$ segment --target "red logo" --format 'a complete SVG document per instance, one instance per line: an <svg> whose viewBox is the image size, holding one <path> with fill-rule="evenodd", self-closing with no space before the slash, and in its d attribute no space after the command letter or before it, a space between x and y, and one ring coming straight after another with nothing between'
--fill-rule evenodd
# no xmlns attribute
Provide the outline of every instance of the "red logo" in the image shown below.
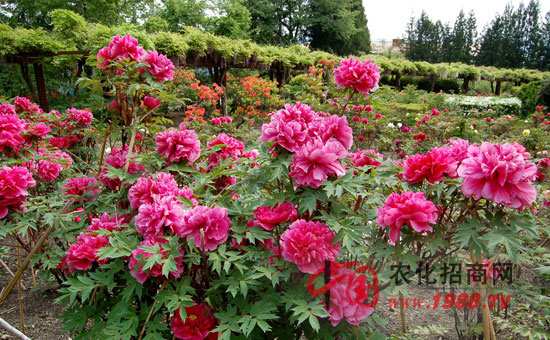
<svg viewBox="0 0 550 340"><path fill-rule="evenodd" d="M343 272L342 274L338 274L334 277L330 277L330 281L320 288L318 289L314 288L313 282L319 275L325 271L324 267L316 272L308 279L307 286L308 290L312 296L319 296L324 294L339 282L347 279L346 292L346 298L351 305L359 304L365 307L369 307L374 308L378 302L379 296L379 287L377 275L374 269L369 266L362 266L353 271L341 271L340 268L354 268L360 264L357 262L344 262L340 263L336 262L331 262L330 267L330 273L338 273ZM372 284L367 283L367 275L359 275L365 272L370 272L372 276ZM369 290L373 292L373 297L371 302L364 303L370 296ZM350 292L352 289L355 294L355 298L352 298Z"/></svg>

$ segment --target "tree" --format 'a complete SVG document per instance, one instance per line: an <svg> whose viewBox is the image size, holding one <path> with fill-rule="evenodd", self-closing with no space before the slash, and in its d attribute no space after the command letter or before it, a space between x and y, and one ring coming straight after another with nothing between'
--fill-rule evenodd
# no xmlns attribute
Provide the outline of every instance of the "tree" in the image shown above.
<svg viewBox="0 0 550 340"><path fill-rule="evenodd" d="M135 23L147 16L150 9L154 7L154 0L76 0L72 1L52 0L12 0L0 2L0 17L1 21L13 26L24 26L30 28L42 27L47 28L51 28L51 21L48 14L55 9L67 9L82 15L87 21L109 25L116 25L126 22L130 22Z"/></svg>
<svg viewBox="0 0 550 340"><path fill-rule="evenodd" d="M182 32L185 26L189 26L201 28L205 28L207 24L207 18L206 14L208 7L208 3L204 0L164 0L164 6L159 11L159 16L168 23L170 31L177 32Z"/></svg>
<svg viewBox="0 0 550 340"><path fill-rule="evenodd" d="M524 40L525 44L525 67L530 68L538 68L539 66L543 48L542 33L542 28L539 22L540 12L540 2L531 0L528 5L525 11L526 25Z"/></svg>
<svg viewBox="0 0 550 340"><path fill-rule="evenodd" d="M240 0L221 0L214 2L214 8L218 8L218 13L211 21L212 31L216 34L238 39L248 39L251 22L251 15L249 11Z"/></svg>
<svg viewBox="0 0 550 340"><path fill-rule="evenodd" d="M415 21L412 16L407 28L407 40L408 46L406 50L406 57L411 60L415 61L420 60L431 62L437 62L441 61L443 40L443 32L446 30L440 21L434 22L431 21L425 11L422 11L420 17Z"/></svg>

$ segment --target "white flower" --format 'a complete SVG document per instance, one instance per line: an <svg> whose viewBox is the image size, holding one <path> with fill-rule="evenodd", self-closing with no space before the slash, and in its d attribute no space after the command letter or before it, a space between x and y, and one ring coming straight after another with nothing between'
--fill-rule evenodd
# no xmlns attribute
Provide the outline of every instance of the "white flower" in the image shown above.
<svg viewBox="0 0 550 340"><path fill-rule="evenodd" d="M399 129L400 128L402 127L402 123L398 123L397 125Z"/></svg>
<svg viewBox="0 0 550 340"><path fill-rule="evenodd" d="M390 122L389 124L388 122L388 127L393 128L396 126L394 124Z"/></svg>
<svg viewBox="0 0 550 340"><path fill-rule="evenodd" d="M110 154L111 150L110 146L109 148L108 146L106 149L105 147L105 152L106 154Z"/></svg>

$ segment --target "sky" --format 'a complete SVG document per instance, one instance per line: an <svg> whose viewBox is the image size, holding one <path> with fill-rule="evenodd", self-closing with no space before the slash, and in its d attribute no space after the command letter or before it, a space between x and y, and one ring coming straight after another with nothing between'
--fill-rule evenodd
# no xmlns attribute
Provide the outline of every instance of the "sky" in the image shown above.
<svg viewBox="0 0 550 340"><path fill-rule="evenodd" d="M395 38L402 38L405 33L407 24L413 14L417 19L424 9L431 20L435 21L440 20L444 23L450 22L452 26L461 9L467 14L473 9L476 15L478 32L481 32L484 26L492 21L497 13L502 13L507 3L511 2L516 7L523 1L519 0L363 0L363 4L365 8L368 22L368 27L370 31L371 41L391 40ZM540 0L541 8L542 17L550 10L550 0ZM524 0L525 7L530 0Z"/></svg>

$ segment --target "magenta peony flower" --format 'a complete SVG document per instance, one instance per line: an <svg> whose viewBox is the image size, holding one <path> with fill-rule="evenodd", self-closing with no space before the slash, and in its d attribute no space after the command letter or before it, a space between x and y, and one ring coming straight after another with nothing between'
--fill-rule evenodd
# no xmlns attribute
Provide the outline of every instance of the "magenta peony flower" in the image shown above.
<svg viewBox="0 0 550 340"><path fill-rule="evenodd" d="M27 98L23 97L17 97L14 101L15 111L18 113L26 112L30 112L32 107L33 107L33 103Z"/></svg>
<svg viewBox="0 0 550 340"><path fill-rule="evenodd" d="M176 163L184 161L190 166L200 157L200 143L194 130L189 130L184 128L180 130L171 129L157 134L156 142L157 146L157 152L166 157L166 161L169 163Z"/></svg>
<svg viewBox="0 0 550 340"><path fill-rule="evenodd" d="M233 160L237 160L238 158L243 156L244 152L244 144L239 140L229 136L224 133L223 132L207 143L208 151L211 151L214 146L219 145L224 145L218 151L210 155L208 161L210 168L214 168L220 164L222 160L225 160L229 158Z"/></svg>
<svg viewBox="0 0 550 340"><path fill-rule="evenodd" d="M309 130L312 126L312 123L320 119L319 115L313 111L311 106L297 102L296 105L285 104L284 108L272 114L270 122L262 125L262 133L260 139L261 142L274 142L291 152L297 152L309 139Z"/></svg>
<svg viewBox="0 0 550 340"><path fill-rule="evenodd" d="M68 118L69 120L77 122L79 125L86 126L90 125L92 122L93 115L90 111L86 110L80 110L73 108L69 108L67 111Z"/></svg>
<svg viewBox="0 0 550 340"><path fill-rule="evenodd" d="M318 133L318 134L322 139L324 143L331 139L337 140L342 145L344 149L349 150L353 144L353 134L352 130L349 126L346 116L333 115L322 119Z"/></svg>
<svg viewBox="0 0 550 340"><path fill-rule="evenodd" d="M15 108L13 105L9 104L0 104L0 114L16 114Z"/></svg>
<svg viewBox="0 0 550 340"><path fill-rule="evenodd" d="M339 177L345 174L345 171L338 159L342 158L346 156L346 151L340 143L332 139L325 143L318 139L313 139L307 143L293 156L292 163L292 170L289 175L296 180L297 186L309 186L317 189L329 176L335 175Z"/></svg>
<svg viewBox="0 0 550 340"><path fill-rule="evenodd" d="M49 144L51 147L55 147L61 149L65 148L69 148L72 144L73 143L71 139L67 137L53 137L48 140Z"/></svg>
<svg viewBox="0 0 550 340"><path fill-rule="evenodd" d="M451 147L452 155L459 164L466 158L467 158L468 149L470 145L469 141L461 139L449 139L448 141L451 145Z"/></svg>
<svg viewBox="0 0 550 340"><path fill-rule="evenodd" d="M174 66L172 62L164 55L160 54L155 50L148 52L148 53L144 61L149 64L148 70L152 75L156 77L157 81L162 82L168 80L172 80L174 75Z"/></svg>
<svg viewBox="0 0 550 340"><path fill-rule="evenodd" d="M355 153L348 153L348 157L352 159L354 167L361 167L367 165L377 167L383 164L378 160L383 160L383 155L378 153L373 150L360 150L359 147Z"/></svg>
<svg viewBox="0 0 550 340"><path fill-rule="evenodd" d="M20 166L12 166L14 167L3 166L0 172L0 219L4 218L8 212L8 208L19 209L23 204L28 193L28 188L36 186L36 183L29 172L27 168Z"/></svg>
<svg viewBox="0 0 550 340"><path fill-rule="evenodd" d="M217 339L217 333L211 333L216 327L215 320L212 314L208 308L204 303L202 303L189 307L184 307L187 316L185 320L181 319L179 307L176 311L174 317L171 322L171 328L176 338L186 340L203 340L209 338L213 335L212 339Z"/></svg>
<svg viewBox="0 0 550 340"><path fill-rule="evenodd" d="M521 209L526 206L530 206L536 199L537 193L531 182L535 179L537 169L536 165L526 160L525 155L530 155L516 145L508 144L503 145L483 142L481 146L471 145L468 150L468 158L464 159L458 170L459 177L465 178L461 188L465 196L473 196L477 200L482 198L494 201L508 207Z"/></svg>
<svg viewBox="0 0 550 340"><path fill-rule="evenodd" d="M99 249L109 245L109 236L101 236L86 234L80 234L77 238L77 242L70 246L67 252L66 262L69 268L70 274L76 270L87 270L96 261L100 264L106 263L107 259L99 260L97 253Z"/></svg>
<svg viewBox="0 0 550 340"><path fill-rule="evenodd" d="M64 192L63 196L73 196L71 199L72 201L83 202L89 199L99 193L100 189L98 188L99 184L94 177L75 177L68 180L67 183L61 188Z"/></svg>
<svg viewBox="0 0 550 340"><path fill-rule="evenodd" d="M122 37L116 34L112 39L108 46L101 49L97 54L98 64L98 68L105 69L109 67L111 63L124 61L127 59L134 62L141 61L145 58L146 54L145 50L138 45L138 40L128 35Z"/></svg>
<svg viewBox="0 0 550 340"><path fill-rule="evenodd" d="M21 133L25 128L26 125L24 120L20 119L16 114L0 114L0 152L4 150L7 147L11 149L16 151L20 145L24 143L24 139Z"/></svg>
<svg viewBox="0 0 550 340"><path fill-rule="evenodd" d="M198 248L207 251L215 250L219 244L224 243L228 238L228 234L231 223L228 217L228 212L226 208L217 207L211 208L203 206L197 206L184 212L183 220L179 226L176 226L176 234L181 237L186 237L188 240L194 238L194 245ZM201 230L204 235L204 241L201 235Z"/></svg>
<svg viewBox="0 0 550 340"><path fill-rule="evenodd" d="M343 318L349 323L353 325L358 325L374 311L374 307L370 307L363 305L367 302L363 301L368 298L368 288L365 276L359 276L354 272L349 269L341 267L331 266L331 277L335 278L343 275L347 276L330 288L330 303L328 311L331 323L334 326L338 325Z"/></svg>
<svg viewBox="0 0 550 340"><path fill-rule="evenodd" d="M269 231L274 229L277 225L290 219L294 212L294 205L290 202L284 202L281 204L277 204L271 210L270 206L264 206L256 208L254 212L254 217L258 220L260 225L265 229Z"/></svg>
<svg viewBox="0 0 550 340"><path fill-rule="evenodd" d="M302 272L312 274L324 267L324 260L334 261L339 254L340 248L340 244L332 244L335 235L328 226L320 222L308 221L300 219L291 224L289 229L285 231L281 237L282 254L285 260L289 262L295 263Z"/></svg>
<svg viewBox="0 0 550 340"><path fill-rule="evenodd" d="M105 164L113 167L117 169L121 169L125 168L127 158L128 150L128 146L126 146L123 152L121 147L112 149L109 155L105 160ZM115 190L122 184L119 178L113 178L107 177L108 168L104 166L99 176L102 184L112 190ZM129 163L128 172L130 174L135 174L140 171L146 171L142 164L131 162Z"/></svg>
<svg viewBox="0 0 550 340"><path fill-rule="evenodd" d="M457 159L453 156L453 152L451 148L443 146L434 148L432 150L428 151L426 155L422 154L416 154L409 157L406 160L403 168L405 177L409 183L413 184L421 182L426 178L430 184L443 180L445 174L453 178L458 177L456 172L458 163Z"/></svg>
<svg viewBox="0 0 550 340"><path fill-rule="evenodd" d="M152 110L159 106L160 104L160 100L156 98L147 96L145 96L143 102L143 104L147 107Z"/></svg>
<svg viewBox="0 0 550 340"><path fill-rule="evenodd" d="M98 231L102 229L110 231L116 231L122 229L120 226L129 222L128 216L124 215L118 216L120 215L115 215L111 218L108 213L104 213L98 218L92 218L91 223L88 227L85 232L88 233L92 233Z"/></svg>
<svg viewBox="0 0 550 340"><path fill-rule="evenodd" d="M409 192L405 191L400 194L394 193L390 194L386 200L385 204L377 212L377 223L382 226L390 227L390 232L389 234L390 240L394 245L397 241L403 224L407 224L415 231L419 233L433 230L429 224L433 224L437 221L438 215L437 208L434 203L426 199L423 192Z"/></svg>
<svg viewBox="0 0 550 340"><path fill-rule="evenodd" d="M164 265L163 263L156 263L150 268L146 270L143 269L145 260L154 255L160 255L160 259L163 260L169 257L169 250L164 250L162 245L169 242L166 239L157 237L141 242L138 248L134 249L130 258L129 265L130 273L138 282L143 284L149 277L159 277L163 276L162 272ZM175 257L174 259L176 263L176 271L169 271L169 278L177 278L182 274L183 270L182 262L184 253L182 249L180 249L181 256ZM157 244L160 248L159 253L152 253L140 247L142 246L150 247L154 248ZM139 259L137 258L140 254L144 256Z"/></svg>
<svg viewBox="0 0 550 340"><path fill-rule="evenodd" d="M172 195L163 196L157 195L153 195L153 202L140 205L138 210L139 212L135 219L135 225L138 232L146 239L150 239L155 237L164 235L164 227L169 227L172 232L179 230L183 222L184 212L179 201Z"/></svg>
<svg viewBox="0 0 550 340"><path fill-rule="evenodd" d="M372 63L370 59L363 62L352 57L350 58L341 60L339 67L334 72L334 78L337 85L345 87L352 87L359 92L368 92L377 87L380 76L378 65Z"/></svg>
<svg viewBox="0 0 550 340"><path fill-rule="evenodd" d="M39 161L38 170L39 178L44 181L54 181L58 176L60 172L63 168L63 166L55 162L45 160L41 160Z"/></svg>
<svg viewBox="0 0 550 340"><path fill-rule="evenodd" d="M157 172L154 177L150 174L140 177L130 189L128 194L128 198L132 209L138 209L143 204L149 204L153 203L153 195L165 196L168 195L176 196L179 191L178 185L173 176L169 173Z"/></svg>

